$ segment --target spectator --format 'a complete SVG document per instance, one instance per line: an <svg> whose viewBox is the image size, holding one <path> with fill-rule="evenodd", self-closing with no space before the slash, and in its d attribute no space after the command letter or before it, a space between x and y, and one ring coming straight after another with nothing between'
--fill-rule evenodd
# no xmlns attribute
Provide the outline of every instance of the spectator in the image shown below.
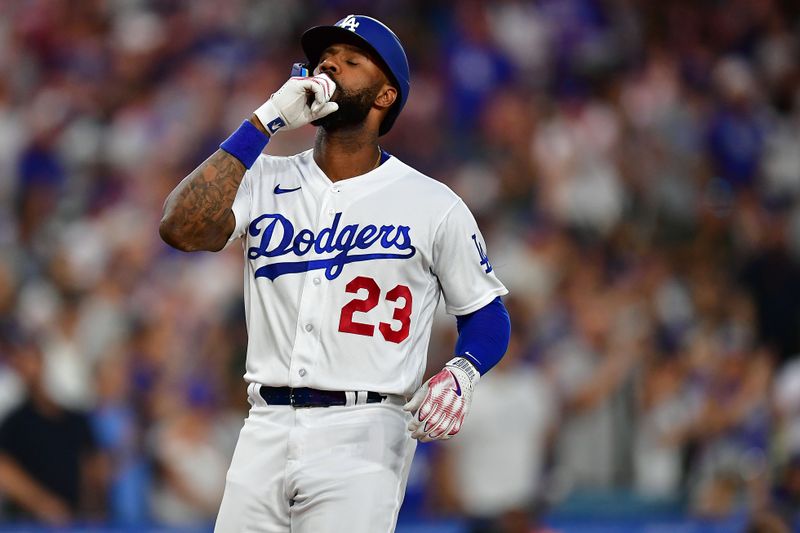
<svg viewBox="0 0 800 533"><path fill-rule="evenodd" d="M98 451L86 414L62 408L49 396L42 377L42 356L37 346L28 339L17 343L11 348L11 363L27 387L28 396L24 403L9 413L0 426L0 489L8 498L5 516L17 520L33 520L55 525L64 525L71 521L103 518L105 508L106 464L104 458Z"/></svg>
<svg viewBox="0 0 800 533"><path fill-rule="evenodd" d="M480 2L469 0L457 4L454 10L453 34L445 46L448 83L448 93L452 96L451 121L455 127L462 131L470 131L474 128L484 106L492 94L512 78L513 68L508 58L491 39L489 24L486 12Z"/></svg>
<svg viewBox="0 0 800 533"><path fill-rule="evenodd" d="M571 328L564 337L549 350L547 357L557 384L562 415L555 452L555 459L560 478L570 490L577 488L601 490L613 488L619 482L618 476L624 471L624 451L631 434L625 415L631 375L644 353L633 337L622 331L623 321L617 319L621 312L615 291L597 287L602 275L596 265L586 262L574 273L567 290L574 316Z"/></svg>
<svg viewBox="0 0 800 533"><path fill-rule="evenodd" d="M687 393L684 361L675 356L653 361L644 372L639 393L639 413L634 440L634 488L644 496L650 498L678 498L683 481L683 451L688 439L688 430L698 409L696 396Z"/></svg>
<svg viewBox="0 0 800 533"><path fill-rule="evenodd" d="M800 357L795 356L781 367L777 372L773 389L773 402L777 420L778 429L777 434L780 439L785 455L784 459L795 454L800 454Z"/></svg>
<svg viewBox="0 0 800 533"><path fill-rule="evenodd" d="M776 513L788 527L796 526L800 520L800 454L795 453L785 465L779 470L772 496L772 505Z"/></svg>
<svg viewBox="0 0 800 533"><path fill-rule="evenodd" d="M221 423L220 419L214 415L214 400L206 383L198 381L189 384L184 393L184 401L172 412L164 413L164 419L152 429L151 445L159 476L152 498L154 516L159 522L174 525L198 525L214 519L220 504L225 483L225 478L232 451L229 447L231 428ZM175 394L171 390L163 394Z"/></svg>
<svg viewBox="0 0 800 533"><path fill-rule="evenodd" d="M755 187L763 151L765 131L756 106L756 82L749 66L746 62L736 58L723 58L716 67L714 75L721 98L721 104L711 120L709 130L708 148L713 168L717 177L728 187L735 190L750 189Z"/></svg>
<svg viewBox="0 0 800 533"><path fill-rule="evenodd" d="M790 533L791 530L779 517L769 513L759 513L750 520L744 533Z"/></svg>
<svg viewBox="0 0 800 533"><path fill-rule="evenodd" d="M696 513L712 517L725 517L735 512L739 501L748 501L753 508L760 508L767 503L767 450L770 422L767 388L771 380L772 362L766 353L749 349L748 351L714 353L704 393L703 404L694 423L693 433L697 445L695 462L692 466L693 505Z"/></svg>
<svg viewBox="0 0 800 533"><path fill-rule="evenodd" d="M147 499L150 482L150 470L147 466L143 450L142 433L137 414L131 401L127 361L118 352L100 362L97 371L97 386L98 404L91 414L92 429L97 438L99 446L109 459L110 467L107 510L110 519L115 523L129 525L136 525L149 514Z"/></svg>

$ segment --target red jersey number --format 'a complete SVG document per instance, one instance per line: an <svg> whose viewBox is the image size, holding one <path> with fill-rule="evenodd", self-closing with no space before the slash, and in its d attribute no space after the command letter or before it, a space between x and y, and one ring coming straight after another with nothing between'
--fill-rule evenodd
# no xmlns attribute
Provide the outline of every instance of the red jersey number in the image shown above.
<svg viewBox="0 0 800 533"><path fill-rule="evenodd" d="M363 276L358 276L349 282L345 288L346 292L356 294L361 290L367 290L366 297L362 298L355 298L344 305L341 311L338 331L367 336L373 336L375 327L371 323L355 321L353 316L355 312L367 313L378 305L381 292L380 288L374 279ZM410 323L413 301L410 289L404 285L398 285L387 292L385 300L392 302L402 301L402 306L394 308L392 319L396 324L382 322L378 323L378 329L387 342L400 343L408 337L410 332Z"/></svg>

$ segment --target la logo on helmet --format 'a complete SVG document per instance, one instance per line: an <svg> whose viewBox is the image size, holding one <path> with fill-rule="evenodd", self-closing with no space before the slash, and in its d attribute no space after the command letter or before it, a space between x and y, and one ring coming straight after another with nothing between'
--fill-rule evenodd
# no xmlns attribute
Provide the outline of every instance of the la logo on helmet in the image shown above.
<svg viewBox="0 0 800 533"><path fill-rule="evenodd" d="M344 28L351 30L349 31L355 32L360 23L356 20L355 15L350 15L344 19L338 26Z"/></svg>

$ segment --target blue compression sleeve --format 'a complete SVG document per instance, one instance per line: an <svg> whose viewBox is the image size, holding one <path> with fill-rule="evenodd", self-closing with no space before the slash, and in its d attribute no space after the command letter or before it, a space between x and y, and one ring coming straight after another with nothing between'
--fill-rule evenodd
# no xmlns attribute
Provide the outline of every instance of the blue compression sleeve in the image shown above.
<svg viewBox="0 0 800 533"><path fill-rule="evenodd" d="M473 313L456 317L459 335L456 345L455 354L465 358L473 363L482 376L494 366L504 355L508 347L510 336L510 318L501 298L497 296L495 300Z"/></svg>

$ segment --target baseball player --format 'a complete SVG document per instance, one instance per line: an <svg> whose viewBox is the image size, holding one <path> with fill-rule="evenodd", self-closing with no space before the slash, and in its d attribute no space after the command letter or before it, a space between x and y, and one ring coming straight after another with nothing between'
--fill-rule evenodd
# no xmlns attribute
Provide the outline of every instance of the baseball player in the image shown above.
<svg viewBox="0 0 800 533"><path fill-rule="evenodd" d="M394 530L416 441L447 439L458 433L468 411L473 390L482 375L502 357L508 343L511 322L499 296L508 292L496 277L476 222L463 201L444 185L416 171L379 147L377 138L389 131L409 97L410 81L408 62L400 41L384 24L368 16L349 15L334 25L307 30L300 41L309 61L245 121L210 157L180 183L166 200L160 232L165 242L182 250L219 250L232 242L242 242L245 256L244 296L249 339L245 377L251 406L232 460L215 529L222 532L385 532ZM456 316L459 335L454 358L437 374L422 385L433 315L441 294L448 312ZM271 136L311 123L318 127L314 148L288 158L261 155Z"/></svg>

